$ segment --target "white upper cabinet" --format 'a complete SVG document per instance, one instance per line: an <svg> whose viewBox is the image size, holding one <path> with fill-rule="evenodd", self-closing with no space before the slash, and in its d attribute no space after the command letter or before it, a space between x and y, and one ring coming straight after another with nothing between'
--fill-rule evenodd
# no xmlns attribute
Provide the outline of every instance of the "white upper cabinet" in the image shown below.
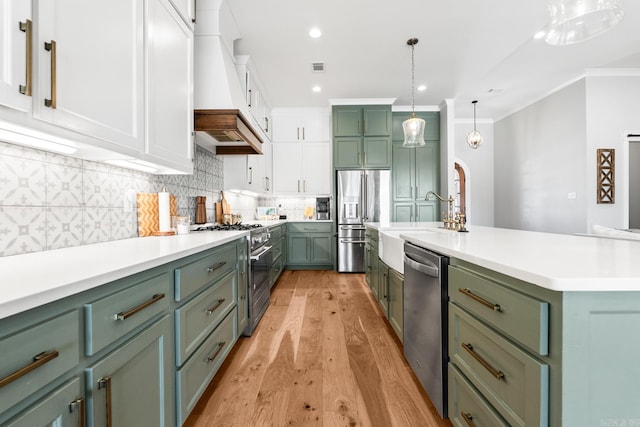
<svg viewBox="0 0 640 427"><path fill-rule="evenodd" d="M280 143L274 142L272 146L273 150L273 159L274 195L297 195L302 196L307 195L312 196L330 194L331 190L331 145L326 143L306 143L302 144Z"/></svg>
<svg viewBox="0 0 640 427"><path fill-rule="evenodd" d="M30 79L31 72L27 73L27 64L31 65L30 48L30 43L33 32L32 22L31 2L26 0L0 0L0 105L22 111L30 111L31 107L30 93L32 86Z"/></svg>
<svg viewBox="0 0 640 427"><path fill-rule="evenodd" d="M271 140L271 110L265 92L264 88L254 67L250 59L249 55L236 55L235 60L236 68L241 86L245 93L245 99L249 110L254 121L259 127L267 138Z"/></svg>
<svg viewBox="0 0 640 427"><path fill-rule="evenodd" d="M273 122L273 140L281 142L289 141L322 142L328 142L330 139L330 113L328 108L299 108L293 109L277 108L272 110Z"/></svg>
<svg viewBox="0 0 640 427"><path fill-rule="evenodd" d="M85 134L142 153L144 141L144 82L143 2L126 0L98 1L54 0L37 0L37 14L34 18L35 64L38 73L37 82L34 86L33 111L37 119Z"/></svg>
<svg viewBox="0 0 640 427"><path fill-rule="evenodd" d="M192 30L196 21L195 2L197 0L171 0L172 4L188 27Z"/></svg>
<svg viewBox="0 0 640 427"><path fill-rule="evenodd" d="M150 161L160 161L166 164L170 162L175 168L185 171L192 169L193 149L193 33L179 16L168 0L147 0L145 21L147 70L146 87L147 100L146 115L147 124L145 152L150 156Z"/></svg>

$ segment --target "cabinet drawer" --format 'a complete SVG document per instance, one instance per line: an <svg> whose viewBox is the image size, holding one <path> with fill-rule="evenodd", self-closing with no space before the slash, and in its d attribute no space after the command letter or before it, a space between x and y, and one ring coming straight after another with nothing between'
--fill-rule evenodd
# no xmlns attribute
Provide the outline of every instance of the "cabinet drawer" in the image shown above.
<svg viewBox="0 0 640 427"><path fill-rule="evenodd" d="M193 356L177 373L177 381L176 390L178 398L178 420L183 423L195 405L233 346L238 335L237 328L237 312L234 308Z"/></svg>
<svg viewBox="0 0 640 427"><path fill-rule="evenodd" d="M477 427L509 427L508 423L498 414L494 410L453 365L448 364L449 398L449 418L453 425L457 427L469 427L469 420Z"/></svg>
<svg viewBox="0 0 640 427"><path fill-rule="evenodd" d="M51 319L10 336L0 339L1 354L0 359L0 414L29 395L71 369L79 363L80 353L80 313L76 310Z"/></svg>
<svg viewBox="0 0 640 427"><path fill-rule="evenodd" d="M328 222L317 222L309 221L307 222L296 222L288 224L289 232L310 233L315 233L332 232L332 223Z"/></svg>
<svg viewBox="0 0 640 427"><path fill-rule="evenodd" d="M454 305L449 303L449 353L451 363L455 365L512 426L531 426L546 425L548 421L549 370L547 365L538 361Z"/></svg>
<svg viewBox="0 0 640 427"><path fill-rule="evenodd" d="M52 419L61 423L52 425L72 426L79 426L84 425L84 419L79 419L85 415L83 409L85 404L80 383L80 379L76 378L49 394L44 399L33 405L24 413L15 418L7 424L2 425L6 427L23 427L46 426L51 425Z"/></svg>
<svg viewBox="0 0 640 427"><path fill-rule="evenodd" d="M281 238L282 234L282 226L280 225L278 226L277 226L269 228L269 232L271 237L271 240L272 242Z"/></svg>
<svg viewBox="0 0 640 427"><path fill-rule="evenodd" d="M277 240L272 239L271 241L272 245L272 258L273 260L277 260L282 254L282 243L281 239L277 239Z"/></svg>
<svg viewBox="0 0 640 427"><path fill-rule="evenodd" d="M220 321L237 302L237 294L236 271L232 271L210 288L206 290L182 307L176 310L176 342L177 350L176 361L177 367L181 365L211 331L217 326Z"/></svg>
<svg viewBox="0 0 640 427"><path fill-rule="evenodd" d="M85 351L88 356L93 355L110 344L133 330L168 308L170 304L170 292L171 286L169 273L162 274L134 284L124 290L85 305Z"/></svg>
<svg viewBox="0 0 640 427"><path fill-rule="evenodd" d="M283 269L283 260L281 256L280 258L273 262L270 273L271 275L270 280L271 286L273 286L281 273Z"/></svg>
<svg viewBox="0 0 640 427"><path fill-rule="evenodd" d="M548 355L549 329L549 303L527 296L463 269L453 266L449 266L449 296L452 301L513 338L540 355Z"/></svg>
<svg viewBox="0 0 640 427"><path fill-rule="evenodd" d="M175 300L180 301L207 285L217 280L235 268L237 256L236 243L225 245L217 249L206 256L183 266L175 270Z"/></svg>

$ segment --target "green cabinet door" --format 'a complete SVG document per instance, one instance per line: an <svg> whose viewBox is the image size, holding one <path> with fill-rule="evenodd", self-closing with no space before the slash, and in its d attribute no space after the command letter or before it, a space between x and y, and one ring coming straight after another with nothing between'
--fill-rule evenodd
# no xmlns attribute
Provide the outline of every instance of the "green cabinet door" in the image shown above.
<svg viewBox="0 0 640 427"><path fill-rule="evenodd" d="M439 221L440 217L438 208L440 201L424 201L422 202L416 202L415 205L416 217L415 222L430 222ZM447 209L446 204L444 207L445 211Z"/></svg>
<svg viewBox="0 0 640 427"><path fill-rule="evenodd" d="M392 195L394 201L413 201L415 196L414 191L414 160L415 148L402 147L402 145L395 143L392 149Z"/></svg>
<svg viewBox="0 0 640 427"><path fill-rule="evenodd" d="M237 283L238 291L237 289L238 299L237 305L238 319L238 329L241 333L248 323L248 276L247 272L248 258L248 253L247 242L243 239L239 240L237 245L238 263L238 272L237 270L238 278Z"/></svg>
<svg viewBox="0 0 640 427"><path fill-rule="evenodd" d="M359 106L333 106L333 134L335 137L348 136L360 136L362 133L362 108Z"/></svg>
<svg viewBox="0 0 640 427"><path fill-rule="evenodd" d="M88 404L88 415L92 421L88 424L97 427L110 425L115 426L127 426L146 427L169 426L174 424L173 413L174 402L171 348L172 324L170 316L165 316L126 344L115 350L87 370Z"/></svg>
<svg viewBox="0 0 640 427"><path fill-rule="evenodd" d="M391 136L392 130L392 114L390 105L381 105L377 106L364 106L362 110L363 111L364 129L363 136Z"/></svg>
<svg viewBox="0 0 640 427"><path fill-rule="evenodd" d="M440 139L439 125L440 121L440 117L439 112L422 112L418 114L425 122L425 128L424 137L425 141L439 141Z"/></svg>
<svg viewBox="0 0 640 427"><path fill-rule="evenodd" d="M311 250L310 259L310 263L315 264L328 264L333 263L332 248L333 247L331 234L313 234L308 237Z"/></svg>
<svg viewBox="0 0 640 427"><path fill-rule="evenodd" d="M415 184L417 188L416 200L424 200L427 192L432 191L439 192L439 144L430 142L422 147L414 148L415 160Z"/></svg>
<svg viewBox="0 0 640 427"><path fill-rule="evenodd" d="M414 202L393 202L393 217L395 222L409 222L413 221L415 204Z"/></svg>
<svg viewBox="0 0 640 427"><path fill-rule="evenodd" d="M310 258L309 241L306 234L290 233L288 241L288 264L307 264L310 262Z"/></svg>
<svg viewBox="0 0 640 427"><path fill-rule="evenodd" d="M403 341L403 313L404 309L403 304L403 289L404 285L403 276L395 270L389 268L388 281L388 320L401 342Z"/></svg>
<svg viewBox="0 0 640 427"><path fill-rule="evenodd" d="M388 317L388 285L389 267L382 261L378 258L378 291L377 300L380 307L384 313L385 317Z"/></svg>
<svg viewBox="0 0 640 427"><path fill-rule="evenodd" d="M365 168L387 168L391 167L392 159L391 137L387 136L378 136L376 137L364 137L363 144L364 157L362 166Z"/></svg>
<svg viewBox="0 0 640 427"><path fill-rule="evenodd" d="M362 156L361 152L362 148L362 138L358 136L356 137L338 137L334 138L334 167L338 169L341 168L362 168Z"/></svg>

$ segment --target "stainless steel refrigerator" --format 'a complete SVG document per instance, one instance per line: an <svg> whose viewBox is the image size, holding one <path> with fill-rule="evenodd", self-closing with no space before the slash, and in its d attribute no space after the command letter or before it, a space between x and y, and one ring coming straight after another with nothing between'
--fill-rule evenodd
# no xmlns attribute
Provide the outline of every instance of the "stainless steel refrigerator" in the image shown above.
<svg viewBox="0 0 640 427"><path fill-rule="evenodd" d="M390 170L343 170L337 172L336 180L338 240L338 272L365 272L364 260L365 240L364 234L366 222L388 222L390 218Z"/></svg>

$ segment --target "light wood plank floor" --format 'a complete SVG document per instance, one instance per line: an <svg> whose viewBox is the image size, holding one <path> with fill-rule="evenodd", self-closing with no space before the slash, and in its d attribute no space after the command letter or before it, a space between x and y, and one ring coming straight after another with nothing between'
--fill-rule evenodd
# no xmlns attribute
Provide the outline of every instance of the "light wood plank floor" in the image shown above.
<svg viewBox="0 0 640 427"><path fill-rule="evenodd" d="M402 351L393 331L383 318L361 274L339 274L333 271L285 271L272 291L270 305L252 337L240 339L185 424L189 427L216 426L348 426L449 427L451 423L440 419L425 393L421 389L402 355Z"/></svg>

